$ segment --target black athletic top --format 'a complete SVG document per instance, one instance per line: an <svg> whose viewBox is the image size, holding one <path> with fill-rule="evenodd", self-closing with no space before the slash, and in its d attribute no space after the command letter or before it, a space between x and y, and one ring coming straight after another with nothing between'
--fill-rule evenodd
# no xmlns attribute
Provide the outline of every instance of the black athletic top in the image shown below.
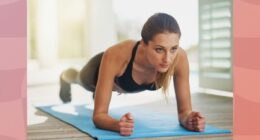
<svg viewBox="0 0 260 140"><path fill-rule="evenodd" d="M155 83L147 84L138 85L134 80L133 81L132 74L133 64L137 49L140 42L138 41L135 45L132 51L132 56L128 65L123 75L115 78L115 82L119 87L128 92L133 92L147 90L156 90L156 88Z"/></svg>

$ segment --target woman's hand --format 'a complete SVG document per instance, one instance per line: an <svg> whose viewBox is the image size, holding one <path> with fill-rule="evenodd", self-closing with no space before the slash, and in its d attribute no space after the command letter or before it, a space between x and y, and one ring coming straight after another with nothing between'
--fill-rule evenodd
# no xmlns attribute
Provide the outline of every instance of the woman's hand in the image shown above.
<svg viewBox="0 0 260 140"><path fill-rule="evenodd" d="M121 118L119 122L120 134L120 135L125 136L130 136L132 134L134 127L134 120L131 114L129 113L126 114L121 117Z"/></svg>
<svg viewBox="0 0 260 140"><path fill-rule="evenodd" d="M203 132L205 127L205 116L204 118L200 112L192 112L187 115L181 118L180 117L180 122L183 127L191 131L194 131Z"/></svg>

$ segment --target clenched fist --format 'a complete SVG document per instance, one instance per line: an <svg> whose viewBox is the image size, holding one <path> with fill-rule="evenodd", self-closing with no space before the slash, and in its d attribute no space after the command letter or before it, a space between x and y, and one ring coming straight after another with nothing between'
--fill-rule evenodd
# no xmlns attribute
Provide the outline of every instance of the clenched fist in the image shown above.
<svg viewBox="0 0 260 140"><path fill-rule="evenodd" d="M129 136L133 133L134 125L134 120L131 114L130 113L126 113L128 114L123 115L120 120L119 122L120 134L120 135L125 136Z"/></svg>
<svg viewBox="0 0 260 140"><path fill-rule="evenodd" d="M181 119L181 125L187 129L191 131L194 131L203 132L205 127L205 117L203 116L202 115L200 112L192 112L188 114L188 115Z"/></svg>

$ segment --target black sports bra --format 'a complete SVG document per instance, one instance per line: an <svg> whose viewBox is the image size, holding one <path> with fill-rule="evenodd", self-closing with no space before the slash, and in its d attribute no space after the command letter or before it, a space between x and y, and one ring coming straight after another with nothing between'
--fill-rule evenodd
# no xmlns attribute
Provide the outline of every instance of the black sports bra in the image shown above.
<svg viewBox="0 0 260 140"><path fill-rule="evenodd" d="M128 92L133 92L147 90L156 90L156 88L155 83L147 84L138 85L134 80L133 81L132 74L133 64L137 49L140 42L138 41L135 45L132 51L132 56L128 65L123 75L115 78L115 82L119 87Z"/></svg>

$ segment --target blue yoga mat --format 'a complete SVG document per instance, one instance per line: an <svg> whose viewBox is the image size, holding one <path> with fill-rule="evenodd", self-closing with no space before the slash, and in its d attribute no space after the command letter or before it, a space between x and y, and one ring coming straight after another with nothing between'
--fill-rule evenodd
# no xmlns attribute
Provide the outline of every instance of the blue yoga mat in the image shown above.
<svg viewBox="0 0 260 140"><path fill-rule="evenodd" d="M62 105L42 106L38 106L39 109L75 127L81 131L86 133L97 139L102 140L111 140L120 139L139 138L156 137L169 136L179 136L194 135L217 134L231 133L231 130L221 129L208 125L207 124L204 132L195 132L189 131L180 126L176 117L168 114L157 113L150 109L134 106L135 107L130 107L114 108L109 111L109 114L113 117L118 119L127 112L131 112L134 118L135 124L134 131L131 136L120 136L120 134L116 132L109 131L96 128L92 122L92 118L93 110L84 105L60 104Z"/></svg>

